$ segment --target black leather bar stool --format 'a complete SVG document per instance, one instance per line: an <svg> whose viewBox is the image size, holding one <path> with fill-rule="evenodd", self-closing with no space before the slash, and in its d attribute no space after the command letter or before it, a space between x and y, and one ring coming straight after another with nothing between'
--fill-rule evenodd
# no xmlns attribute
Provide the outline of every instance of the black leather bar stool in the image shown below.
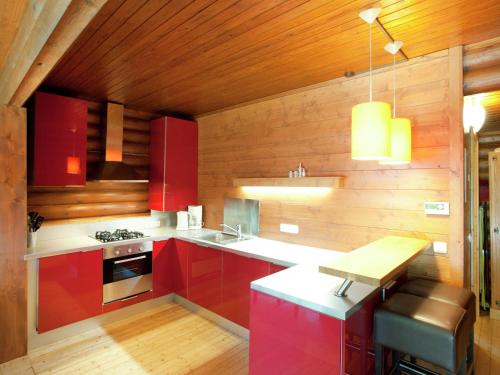
<svg viewBox="0 0 500 375"><path fill-rule="evenodd" d="M434 372L400 358L400 353L408 354L412 357L420 359L444 369L450 374L466 374L467 366L468 329L466 321L466 310L457 305L428 298L397 292L380 306L376 311L374 317L374 336L376 355L376 373L381 375L385 372L384 359L384 346L393 350L393 364L396 373L403 371L410 374L435 374Z"/></svg>
<svg viewBox="0 0 500 375"><path fill-rule="evenodd" d="M469 338L467 358L467 363L470 364L473 362L474 354L474 324L476 320L476 301L474 293L466 289L452 286L431 280L416 278L406 282L399 288L399 292L410 294L426 298L429 298L443 302L454 304L463 308L466 310L465 324L466 324L469 334Z"/></svg>

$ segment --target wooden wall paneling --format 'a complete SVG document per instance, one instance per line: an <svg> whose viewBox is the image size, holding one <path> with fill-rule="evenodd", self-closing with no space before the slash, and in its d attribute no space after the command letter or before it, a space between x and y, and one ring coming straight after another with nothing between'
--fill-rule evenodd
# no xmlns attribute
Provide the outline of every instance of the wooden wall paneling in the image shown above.
<svg viewBox="0 0 500 375"><path fill-rule="evenodd" d="M0 236L2 243L0 250L0 316L0 363L25 355L27 351L27 278L26 263L23 258L26 250L26 146L26 113L25 109L9 106L0 106L0 169L2 173L2 178L0 184L0 207L2 214L0 220Z"/></svg>
<svg viewBox="0 0 500 375"><path fill-rule="evenodd" d="M453 282L458 286L464 285L464 277L470 273L465 273L465 265L464 242L464 193L464 134L462 118L463 110L463 47L459 46L450 49L449 68L449 107L450 111L449 130L450 153L449 154L449 183L450 205L450 230L448 251L452 260L452 268Z"/></svg>
<svg viewBox="0 0 500 375"><path fill-rule="evenodd" d="M402 86L398 93L399 113L411 118L414 130L413 159L409 165L393 167L379 165L375 162L357 162L350 159L350 112L353 105L367 99L368 80L366 75L336 79L324 83L197 117L199 125L199 200L204 206L205 222L208 227L217 228L222 219L224 196L259 199L261 203L261 233L263 237L343 251L349 251L386 235L400 235L447 242L451 251L447 254L436 255L429 251L415 261L410 270L412 274L422 275L457 284L462 282L462 269L454 270L461 265L455 258L460 256L457 243L463 243L452 223L457 212L455 207L451 217L434 217L423 214L423 201L450 201L454 208L462 165L460 161L462 153L455 112L460 100L456 95L451 99L450 75L455 72L451 67L451 53L443 51L438 53L398 64L398 80ZM295 168L299 161L303 163L310 176L344 176L344 188L324 192L277 190L233 187L233 178L268 177L285 176L288 170ZM392 101L391 70L384 68L375 70L374 84L377 100ZM300 236L279 232L279 223L292 223L300 225ZM453 188L451 180L453 174L455 180Z"/></svg>

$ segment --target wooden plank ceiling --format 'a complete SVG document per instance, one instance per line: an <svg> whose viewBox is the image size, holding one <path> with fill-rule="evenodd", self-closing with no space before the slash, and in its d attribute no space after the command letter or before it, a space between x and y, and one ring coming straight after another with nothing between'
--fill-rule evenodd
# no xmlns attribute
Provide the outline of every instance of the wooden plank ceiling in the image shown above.
<svg viewBox="0 0 500 375"><path fill-rule="evenodd" d="M46 87L56 88L94 100L120 102L130 107L155 112L174 112L196 115L342 76L347 71L361 72L368 68L368 27L358 16L358 11L375 3L367 0L190 0L109 0L61 60L45 82ZM380 21L393 37L405 41L404 51L411 58L447 48L455 45L472 43L500 35L500 2L496 0L468 1L383 0ZM382 50L386 40L382 32L374 25L374 66L390 63L391 57Z"/></svg>

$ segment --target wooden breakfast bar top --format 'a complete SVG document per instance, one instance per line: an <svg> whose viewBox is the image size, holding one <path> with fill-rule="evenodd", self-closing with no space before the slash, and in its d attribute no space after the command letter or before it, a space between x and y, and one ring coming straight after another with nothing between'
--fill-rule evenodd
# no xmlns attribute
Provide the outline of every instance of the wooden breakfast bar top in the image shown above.
<svg viewBox="0 0 500 375"><path fill-rule="evenodd" d="M380 287L390 281L404 270L408 265L412 261L423 251L431 245L430 241L421 239L395 236L387 236L350 252L327 263L319 265L319 272L336 276L349 280Z"/></svg>

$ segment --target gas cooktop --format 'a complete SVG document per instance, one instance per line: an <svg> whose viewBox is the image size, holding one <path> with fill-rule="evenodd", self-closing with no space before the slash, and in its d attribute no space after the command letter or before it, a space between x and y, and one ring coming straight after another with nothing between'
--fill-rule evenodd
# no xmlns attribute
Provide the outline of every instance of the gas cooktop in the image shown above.
<svg viewBox="0 0 500 375"><path fill-rule="evenodd" d="M94 236L89 236L103 243L120 241L134 239L144 238L149 237L138 231L130 231L126 229L117 229L113 232L107 231L97 231Z"/></svg>

